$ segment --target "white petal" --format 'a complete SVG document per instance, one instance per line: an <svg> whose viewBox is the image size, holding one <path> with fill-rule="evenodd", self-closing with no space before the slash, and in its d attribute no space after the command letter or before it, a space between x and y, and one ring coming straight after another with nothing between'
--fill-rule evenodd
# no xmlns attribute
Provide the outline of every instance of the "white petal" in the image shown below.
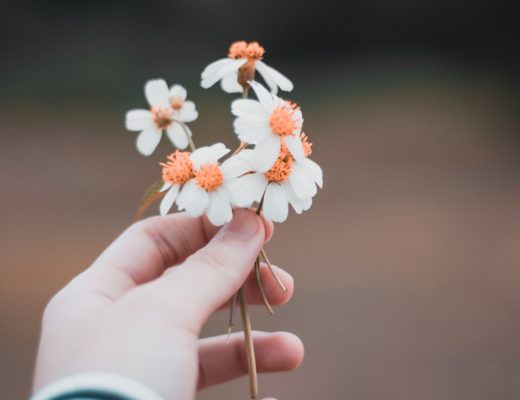
<svg viewBox="0 0 520 400"><path fill-rule="evenodd" d="M261 61L256 61L256 68L260 73L266 82L271 88L271 85L267 82L270 80L282 90L285 91L292 91L294 87L292 83L289 79L279 72L273 68L267 65ZM275 94L277 92L272 92Z"/></svg>
<svg viewBox="0 0 520 400"><path fill-rule="evenodd" d="M178 210L180 211L185 209L184 204L184 192L187 190L185 190L187 187L189 192L189 184L188 186L189 181L184 185L183 185L176 199L176 202Z"/></svg>
<svg viewBox="0 0 520 400"><path fill-rule="evenodd" d="M137 149L141 154L146 156L151 155L158 145L162 136L161 131L154 128L150 129L144 130L139 134L136 141Z"/></svg>
<svg viewBox="0 0 520 400"><path fill-rule="evenodd" d="M239 207L250 207L255 201L259 202L267 187L268 183L267 179L263 173L257 173L248 174L232 181L229 188L234 204Z"/></svg>
<svg viewBox="0 0 520 400"><path fill-rule="evenodd" d="M312 204L312 198L302 199L298 198L295 194L289 182L284 182L282 185L288 200L297 214L301 214L304 211L308 210Z"/></svg>
<svg viewBox="0 0 520 400"><path fill-rule="evenodd" d="M163 185L159 191L159 192L163 192L171 188L172 186L172 184L168 182L164 182L164 184Z"/></svg>
<svg viewBox="0 0 520 400"><path fill-rule="evenodd" d="M209 77L209 76L214 74L221 68L225 65L229 64L234 59L227 58L223 58L209 64L204 70L201 75L202 80L203 79Z"/></svg>
<svg viewBox="0 0 520 400"><path fill-rule="evenodd" d="M187 213L192 216L195 217L202 215L206 210L209 204L209 197L207 192L198 186L195 180L196 179L192 179L186 183L182 191L182 198L178 199L177 203L180 207L185 208Z"/></svg>
<svg viewBox="0 0 520 400"><path fill-rule="evenodd" d="M183 105L179 112L178 118L180 121L188 123L193 121L197 119L198 117L198 113L195 106L195 103L191 101L186 101Z"/></svg>
<svg viewBox="0 0 520 400"><path fill-rule="evenodd" d="M224 144L220 143L215 144L211 146L200 147L189 156L193 164L195 169L198 170L202 164L207 163L215 163L222 157L227 154L230 150L226 148Z"/></svg>
<svg viewBox="0 0 520 400"><path fill-rule="evenodd" d="M223 187L209 193L209 206L206 213L210 222L214 225L220 226L232 220L232 210L228 193Z"/></svg>
<svg viewBox="0 0 520 400"><path fill-rule="evenodd" d="M302 109L297 108L299 109L294 110L292 117L293 120L295 125L295 129L293 130L292 134L296 136L296 137L300 137L301 132L303 123L303 116L301 110Z"/></svg>
<svg viewBox="0 0 520 400"><path fill-rule="evenodd" d="M266 64L261 61L257 61L255 64L255 68L260 74L269 88L272 94L276 95L278 90L278 87L276 83L271 77L267 68Z"/></svg>
<svg viewBox="0 0 520 400"><path fill-rule="evenodd" d="M180 186L181 185L173 185L168 191L163 198L160 204L160 214L164 216L165 215L169 212L179 192Z"/></svg>
<svg viewBox="0 0 520 400"><path fill-rule="evenodd" d="M292 171L289 177L289 182L297 197L301 199L312 197L316 194L317 190L316 186L311 177L309 177L304 168L298 163L294 163Z"/></svg>
<svg viewBox="0 0 520 400"><path fill-rule="evenodd" d="M268 138L273 136L272 131L267 120L261 121L262 120L251 119L243 117L239 117L233 122L233 126L236 133L240 141L244 143L252 144L256 144L261 141Z"/></svg>
<svg viewBox="0 0 520 400"><path fill-rule="evenodd" d="M131 110L126 113L125 122L127 130L134 131L141 131L146 129L153 128L154 126L153 116L151 112L147 110L135 109L137 110Z"/></svg>
<svg viewBox="0 0 520 400"><path fill-rule="evenodd" d="M259 101L266 112L270 114L274 108L275 100L273 96L263 86L258 83L253 81L249 81L250 86L252 87Z"/></svg>
<svg viewBox="0 0 520 400"><path fill-rule="evenodd" d="M229 158L221 164L221 171L223 174L225 179L232 179L242 175L248 172L252 169L250 163L246 161L247 160L243 157L238 156L240 155L236 155Z"/></svg>
<svg viewBox="0 0 520 400"><path fill-rule="evenodd" d="M281 145L280 140L276 135L271 135L266 138L258 143L255 147L251 157L251 162L254 168L259 171L263 172L267 171L272 167L279 155Z"/></svg>
<svg viewBox="0 0 520 400"><path fill-rule="evenodd" d="M148 102L152 107L165 108L170 108L169 99L169 92L168 87L166 83L163 79L157 79L148 81L145 86L145 95Z"/></svg>
<svg viewBox="0 0 520 400"><path fill-rule="evenodd" d="M268 186L264 196L263 209L263 213L266 219L276 222L282 222L286 220L288 215L288 201L285 195L285 192L280 184L272 183L268 185Z"/></svg>
<svg viewBox="0 0 520 400"><path fill-rule="evenodd" d="M290 135L285 137L285 143L288 149L296 160L299 161L303 160L305 156L303 146L300 138L297 136Z"/></svg>
<svg viewBox="0 0 520 400"><path fill-rule="evenodd" d="M230 93L239 93L243 91L243 90L242 86L238 83L238 74L237 72L233 72L228 74L223 77L222 78L221 83L221 87L225 92Z"/></svg>
<svg viewBox="0 0 520 400"><path fill-rule="evenodd" d="M174 97L179 99L183 101L185 101L185 100L187 96L187 91L182 85L176 84L170 88L169 92L169 96L170 98Z"/></svg>
<svg viewBox="0 0 520 400"><path fill-rule="evenodd" d="M321 167L315 162L308 158L306 158L302 161L302 165L306 171L316 184L321 188L322 188L323 184L323 175Z"/></svg>
<svg viewBox="0 0 520 400"><path fill-rule="evenodd" d="M214 85L215 83L226 75L237 71L247 60L245 59L233 60L235 59L226 59L226 63L223 62L221 67L217 70L208 74L202 78L201 85L204 88L208 88Z"/></svg>
<svg viewBox="0 0 520 400"><path fill-rule="evenodd" d="M174 122L166 129L167 135L171 142L179 149L184 149L188 146L189 142L187 137L187 133L184 130L180 123Z"/></svg>
<svg viewBox="0 0 520 400"><path fill-rule="evenodd" d="M231 105L231 111L235 116L240 117L255 118L263 120L268 120L269 115L257 100L249 99L238 99L233 101Z"/></svg>

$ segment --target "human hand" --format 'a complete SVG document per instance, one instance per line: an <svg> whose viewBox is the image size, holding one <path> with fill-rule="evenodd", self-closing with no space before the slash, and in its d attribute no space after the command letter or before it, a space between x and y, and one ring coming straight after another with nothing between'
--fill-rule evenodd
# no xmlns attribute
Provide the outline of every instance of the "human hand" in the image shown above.
<svg viewBox="0 0 520 400"><path fill-rule="evenodd" d="M245 281L248 304L261 304L262 300L251 270L261 247L272 234L272 225L248 210L236 210L233 221L220 229L211 225L204 217L194 218L181 214L149 218L131 226L86 270L75 278L50 301L44 313L42 333L35 374L35 390L66 375L85 372L110 372L128 377L149 387L166 399L191 400L199 389L224 382L247 373L247 363L242 334L236 332L227 343L226 336L198 339L202 325L213 312L229 305L229 299ZM265 372L289 370L297 367L303 359L303 345L297 337L288 333L269 333L253 332L258 371ZM286 271L274 267L289 291L282 293L264 265L262 275L267 296L272 304L282 304L290 299L293 289L293 279Z"/></svg>

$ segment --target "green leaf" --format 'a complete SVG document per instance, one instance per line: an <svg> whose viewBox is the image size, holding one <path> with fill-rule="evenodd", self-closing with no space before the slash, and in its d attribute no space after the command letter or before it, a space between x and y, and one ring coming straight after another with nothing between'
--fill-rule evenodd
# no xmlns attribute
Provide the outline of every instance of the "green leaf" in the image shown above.
<svg viewBox="0 0 520 400"><path fill-rule="evenodd" d="M160 192L160 190L164 184L164 182L161 178L161 180L155 182L151 185L147 189L144 194L135 215L135 220L139 220L149 206L159 199L164 196L165 192Z"/></svg>

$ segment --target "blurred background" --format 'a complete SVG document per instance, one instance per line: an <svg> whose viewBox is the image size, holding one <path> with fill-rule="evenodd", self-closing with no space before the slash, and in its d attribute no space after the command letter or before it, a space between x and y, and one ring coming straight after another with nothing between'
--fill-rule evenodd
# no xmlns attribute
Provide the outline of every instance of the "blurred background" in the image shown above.
<svg viewBox="0 0 520 400"><path fill-rule="evenodd" d="M269 318L263 308L253 311L254 328L264 330L290 330L301 336L306 345L306 361L296 372L260 377L261 393L283 399L505 399L520 399L520 144L517 21L512 2L444 0L260 1L165 0L135 1L2 0L0 4L0 204L0 383L3 400L24 399L29 392L42 310L50 296L86 267L129 224L144 189L161 175L157 164L172 149L165 139L152 158L138 156L134 143L136 134L124 130L124 115L127 109L145 107L143 87L146 80L162 76L170 83L183 83L198 106L200 118L191 125L198 145L221 141L236 146L228 106L233 97L215 87L205 92L199 88L199 74L208 63L226 55L229 43L241 39L259 41L267 50L265 61L291 78L296 87L290 98L303 105L306 131L314 143L314 158L325 170L325 186L310 211L279 226L268 250L273 261L293 273L298 287L293 300ZM200 399L240 399L247 395L247 381L243 379L200 393ZM204 334L219 334L226 330L227 314L212 317Z"/></svg>

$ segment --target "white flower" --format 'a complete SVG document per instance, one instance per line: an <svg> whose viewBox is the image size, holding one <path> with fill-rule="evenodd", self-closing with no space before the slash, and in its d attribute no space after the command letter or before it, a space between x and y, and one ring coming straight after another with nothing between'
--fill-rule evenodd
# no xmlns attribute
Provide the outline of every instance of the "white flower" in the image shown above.
<svg viewBox="0 0 520 400"><path fill-rule="evenodd" d="M210 64L203 71L201 77L201 86L206 89L214 85L216 82L221 81L221 86L224 91L228 93L242 92L244 87L247 87L248 81L254 79L255 70L259 72L273 93L276 94L279 88L285 91L293 91L293 85L291 81L273 68L261 61L265 52L264 48L260 46L257 42L248 43L244 41L240 41L232 44L229 49L228 58L221 59Z"/></svg>
<svg viewBox="0 0 520 400"><path fill-rule="evenodd" d="M249 171L249 165L242 157L232 156L221 164L217 161L230 151L221 142L211 146L199 148L192 153L184 152L177 152L171 155L168 162L163 164L163 179L166 183L161 190L167 192L160 205L160 211L162 215L167 214L175 201L180 210L185 209L188 214L195 217L206 213L211 223L218 226L225 224L232 219L232 209L231 205L232 193L229 186L238 177Z"/></svg>
<svg viewBox="0 0 520 400"><path fill-rule="evenodd" d="M264 172L270 169L278 157L283 141L291 154L298 162L304 158L304 152L300 138L303 121L303 117L299 107L268 92L262 85L251 81L250 83L259 100L245 99L235 100L232 104L232 113L237 117L234 123L234 128L241 142L256 145L251 159L254 169Z"/></svg>
<svg viewBox="0 0 520 400"><path fill-rule="evenodd" d="M314 196L317 192L317 186L322 187L323 182L322 171L318 164L306 157L298 161L293 158L285 146L282 146L279 156L272 168L266 172L255 172L243 175L230 184L233 195L233 201L236 206L243 207L249 207L255 202L261 202L263 197L262 208L263 214L266 219L276 222L284 222L288 215L288 207L290 203L296 213L300 214L310 208ZM306 156L311 154L311 146L307 141L306 135L302 134L302 141L304 145ZM252 156L252 150L244 150L238 155L248 161Z"/></svg>
<svg viewBox="0 0 520 400"><path fill-rule="evenodd" d="M169 90L166 83L163 79L149 80L145 86L145 96L150 106L150 110L138 109L128 111L126 115L126 128L131 131L139 131L136 144L139 152L146 156L151 155L158 145L164 130L171 141L177 148L182 149L186 148L190 142L187 135L191 136L191 132L185 123L191 122L197 119L198 115L194 102L185 100L187 93L185 88L180 85L173 85Z"/></svg>

